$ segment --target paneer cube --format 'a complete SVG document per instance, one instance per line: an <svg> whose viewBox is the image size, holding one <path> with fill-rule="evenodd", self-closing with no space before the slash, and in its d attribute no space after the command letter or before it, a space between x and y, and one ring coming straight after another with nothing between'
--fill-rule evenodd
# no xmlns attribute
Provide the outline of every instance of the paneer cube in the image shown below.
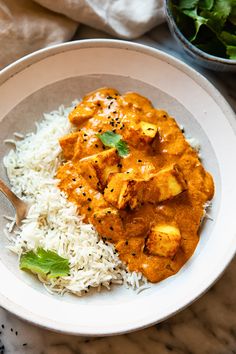
<svg viewBox="0 0 236 354"><path fill-rule="evenodd" d="M74 132L67 135L66 135L59 139L59 142L62 149L64 158L67 160L71 160L73 157L76 144L77 140L79 136L79 132Z"/></svg>
<svg viewBox="0 0 236 354"><path fill-rule="evenodd" d="M107 186L104 192L104 198L115 207L119 209L123 209L128 206L132 209L136 208L140 203L145 202L157 203L174 197L187 189L187 186L183 176L177 165L172 165L156 173L145 179L135 178L131 175L124 173L119 173L112 176L111 177Z"/></svg>
<svg viewBox="0 0 236 354"><path fill-rule="evenodd" d="M113 149L106 150L100 153L84 158L79 161L79 166L81 166L81 173L88 176L91 181L96 175L97 181L97 188L104 189L107 184L108 179L111 174L116 173L120 171L119 163L121 158L119 157L116 149L112 148ZM92 178L89 176L93 176Z"/></svg>
<svg viewBox="0 0 236 354"><path fill-rule="evenodd" d="M107 100L111 99L111 98L119 96L119 92L116 89L104 87L89 93L83 98L83 101L90 101L95 102Z"/></svg>
<svg viewBox="0 0 236 354"><path fill-rule="evenodd" d="M170 199L176 196L182 192L187 189L187 185L182 173L176 164L175 164L161 170L157 173L150 177L150 178L145 184L145 188L144 192L143 201L156 202L160 202L165 200Z"/></svg>
<svg viewBox="0 0 236 354"><path fill-rule="evenodd" d="M157 125L142 121L141 120L140 125L142 132L142 134L144 138L147 142L150 142L156 135L158 130Z"/></svg>
<svg viewBox="0 0 236 354"><path fill-rule="evenodd" d="M96 210L92 216L90 220L90 221L95 227L97 231L101 236L106 238L109 241L117 241L124 237L124 229L122 220L119 214L119 211L113 208L106 208L104 209Z"/></svg>
<svg viewBox="0 0 236 354"><path fill-rule="evenodd" d="M106 189L105 189L104 193L104 197L106 201L107 201L114 206L119 209L124 209L128 204L137 205L137 194L135 186L136 186L137 182L133 179L129 177L126 173L117 173L111 177ZM133 198L133 203L132 201Z"/></svg>
<svg viewBox="0 0 236 354"><path fill-rule="evenodd" d="M72 124L79 125L83 123L85 121L89 119L95 115L99 107L93 102L88 102L84 101L80 103L70 112L69 117L69 119Z"/></svg>
<svg viewBox="0 0 236 354"><path fill-rule="evenodd" d="M143 112L149 111L149 110L153 108L151 101L147 98L137 93L133 92L127 92L127 93L123 95L123 102L129 105L130 108L133 108L133 110L137 110Z"/></svg>
<svg viewBox="0 0 236 354"><path fill-rule="evenodd" d="M124 125L125 129L122 132L124 139L124 140L128 141L130 145L135 146L136 146L143 143L149 143L153 140L157 133L157 126L153 124L142 121L138 121L140 120L132 114L126 114L126 118L122 121Z"/></svg>
<svg viewBox="0 0 236 354"><path fill-rule="evenodd" d="M78 162L76 166L79 174L81 176L85 179L90 186L96 190L100 189L100 183L95 169L93 165L89 159L88 160L85 158Z"/></svg>
<svg viewBox="0 0 236 354"><path fill-rule="evenodd" d="M145 247L145 251L149 254L162 257L173 257L177 252L179 248L181 240L181 236L179 228L175 226L168 224L160 224L154 226L151 228L147 237Z"/></svg>

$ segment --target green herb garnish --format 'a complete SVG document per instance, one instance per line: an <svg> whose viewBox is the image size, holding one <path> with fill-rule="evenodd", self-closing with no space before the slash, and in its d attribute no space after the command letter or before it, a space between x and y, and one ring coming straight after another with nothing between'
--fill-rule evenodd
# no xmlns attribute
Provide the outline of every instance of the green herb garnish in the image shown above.
<svg viewBox="0 0 236 354"><path fill-rule="evenodd" d="M236 47L236 0L172 0L171 5L174 17L179 28L186 38L193 44L200 49L212 55L231 59L235 59Z"/></svg>
<svg viewBox="0 0 236 354"><path fill-rule="evenodd" d="M61 276L65 276L69 275L69 262L67 259L63 258L56 253L52 251L46 251L42 248L38 248L36 252L30 251L21 255L20 260L20 269L25 270L29 270L34 273L49 277L49 278L53 278Z"/></svg>
<svg viewBox="0 0 236 354"><path fill-rule="evenodd" d="M111 131L107 131L102 134L97 134L98 137L106 147L112 147L116 148L120 157L123 157L128 155L129 154L129 150L128 146L126 142L122 140L122 136Z"/></svg>

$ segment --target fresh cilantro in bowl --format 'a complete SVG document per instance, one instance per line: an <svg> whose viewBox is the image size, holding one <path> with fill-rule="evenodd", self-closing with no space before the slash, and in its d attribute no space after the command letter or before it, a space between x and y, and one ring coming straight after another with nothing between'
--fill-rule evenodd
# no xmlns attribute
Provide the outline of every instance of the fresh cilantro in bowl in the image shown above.
<svg viewBox="0 0 236 354"><path fill-rule="evenodd" d="M194 45L205 52L214 56L236 60L236 0L171 0L171 9L178 27L185 37Z"/></svg>

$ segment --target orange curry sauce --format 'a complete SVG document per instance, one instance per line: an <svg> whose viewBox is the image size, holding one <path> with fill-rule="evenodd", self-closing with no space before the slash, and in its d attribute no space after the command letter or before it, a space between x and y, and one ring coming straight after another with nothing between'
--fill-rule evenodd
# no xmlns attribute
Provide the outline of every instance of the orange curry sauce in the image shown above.
<svg viewBox="0 0 236 354"><path fill-rule="evenodd" d="M136 93L127 93L121 96L115 89L101 88L87 95L69 115L69 119L76 128L75 132L61 138L60 142L66 162L58 169L59 188L67 194L69 200L78 205L78 213L84 216L84 221L93 224L99 234L103 239L113 243L119 254L120 259L126 263L129 270L142 272L150 282L157 282L176 273L190 257L194 251L199 239L198 232L204 212L204 204L213 198L214 184L211 175L207 173L199 160L197 153L191 148L174 119L165 112L154 108L149 100ZM109 131L122 135L129 148L129 155L120 157L116 149L105 147L97 135Z"/></svg>

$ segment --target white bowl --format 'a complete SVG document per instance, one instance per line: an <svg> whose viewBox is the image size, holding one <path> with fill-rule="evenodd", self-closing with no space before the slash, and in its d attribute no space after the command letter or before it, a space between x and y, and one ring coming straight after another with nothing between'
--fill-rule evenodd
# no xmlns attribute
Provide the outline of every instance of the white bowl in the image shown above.
<svg viewBox="0 0 236 354"><path fill-rule="evenodd" d="M206 79L185 64L172 57L157 50L128 42L109 40L92 40L68 43L39 51L22 59L8 67L0 73L0 136L2 142L16 131L25 133L33 130L35 121L39 120L43 112L52 110L62 104L70 104L73 99L101 86L113 86L122 92L130 90L134 90L150 98L155 106L163 108L175 117L180 124L184 125L187 134L198 139L202 148L201 152L204 165L213 174L216 190L213 206L210 212L212 220L207 220L202 227L200 241L194 254L178 274L152 286L138 295L122 287L114 287L111 292L105 291L80 298L67 295L63 297L48 294L35 277L19 270L17 258L4 247L7 243L2 231L0 253L0 305L17 315L31 322L54 330L83 335L106 335L122 333L142 328L161 321L184 308L206 291L217 279L231 260L236 250L236 222L234 206L236 198L235 178L236 172L236 143L234 114L222 96ZM0 199L2 214L14 213L5 199ZM2 143L0 158L10 149ZM0 175L6 179L5 171L1 162ZM3 231L5 221L1 220L0 227Z"/></svg>

